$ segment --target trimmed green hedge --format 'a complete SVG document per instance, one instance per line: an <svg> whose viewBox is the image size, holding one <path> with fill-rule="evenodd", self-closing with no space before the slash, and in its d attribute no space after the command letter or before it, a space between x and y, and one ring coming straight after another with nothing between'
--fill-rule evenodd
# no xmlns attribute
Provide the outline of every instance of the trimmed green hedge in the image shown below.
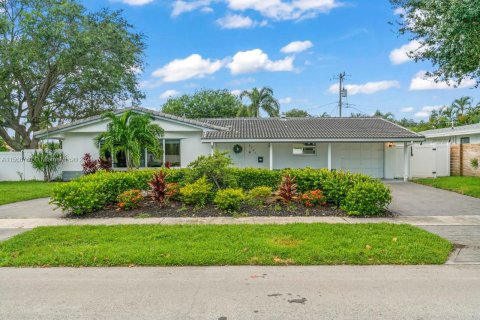
<svg viewBox="0 0 480 320"><path fill-rule="evenodd" d="M321 189L326 197L328 202L340 208L351 192L363 193L362 184L371 183L365 186L367 190L382 190L381 199L389 199L384 192L391 193L387 186L385 192L382 182L366 175L340 171L329 171L325 169L296 169L274 170L248 168L244 169L236 168L227 169L232 178L226 188L239 188L247 191L260 186L267 186L276 191L283 175L289 174L295 177L298 185L298 192L303 193L307 191ZM102 209L107 205L115 203L118 195L132 189L148 190L148 182L153 176L154 170L136 170L127 172L98 172L94 174L81 177L68 183L60 185L54 189L52 203L66 211L79 215ZM383 210L386 206L384 201L379 201L375 195L364 201L360 207L355 206L355 199L359 199L354 195L350 195L349 204L343 207L354 214L369 214ZM168 171L167 183L175 182L182 186L195 181L190 181L190 169L164 169ZM362 208L373 208L377 208L364 213L360 212Z"/></svg>

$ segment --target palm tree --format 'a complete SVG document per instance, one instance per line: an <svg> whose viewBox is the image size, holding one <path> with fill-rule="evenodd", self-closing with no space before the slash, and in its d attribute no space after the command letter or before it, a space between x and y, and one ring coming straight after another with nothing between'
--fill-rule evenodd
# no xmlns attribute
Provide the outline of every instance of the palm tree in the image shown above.
<svg viewBox="0 0 480 320"><path fill-rule="evenodd" d="M386 120L394 122L393 121L395 120L394 116L395 115L391 112L382 113L380 110L376 110L376 112L372 115L375 117L377 117L382 118Z"/></svg>
<svg viewBox="0 0 480 320"><path fill-rule="evenodd" d="M471 108L472 104L472 98L470 97L465 96L455 100L452 104L451 108L455 111L457 120L459 124L464 124L468 121L466 115Z"/></svg>
<svg viewBox="0 0 480 320"><path fill-rule="evenodd" d="M163 137L164 131L160 126L151 122L151 117L147 115L142 115L130 110L129 110L118 116L112 112L107 112L102 115L102 119L109 119L110 121L106 131L98 135L95 140L100 147L100 152L103 157L106 152L112 152L113 161L119 152L123 152L126 158L127 168L139 167L141 155L144 149L146 149L155 156L160 157L162 153L160 139Z"/></svg>
<svg viewBox="0 0 480 320"><path fill-rule="evenodd" d="M268 87L263 87L262 89L254 88L251 91L245 90L240 94L240 99L247 97L251 102L249 106L245 106L239 110L237 116L260 117L260 110L264 110L270 117L278 117L280 112L280 105L277 99L274 98L272 89Z"/></svg>

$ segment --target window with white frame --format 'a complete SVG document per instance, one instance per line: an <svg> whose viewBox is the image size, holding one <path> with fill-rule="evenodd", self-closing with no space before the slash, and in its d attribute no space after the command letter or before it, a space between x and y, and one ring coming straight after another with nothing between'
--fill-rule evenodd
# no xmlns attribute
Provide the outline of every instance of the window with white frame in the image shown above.
<svg viewBox="0 0 480 320"><path fill-rule="evenodd" d="M314 143L304 143L302 144L297 144L293 145L293 155L316 155L316 144Z"/></svg>

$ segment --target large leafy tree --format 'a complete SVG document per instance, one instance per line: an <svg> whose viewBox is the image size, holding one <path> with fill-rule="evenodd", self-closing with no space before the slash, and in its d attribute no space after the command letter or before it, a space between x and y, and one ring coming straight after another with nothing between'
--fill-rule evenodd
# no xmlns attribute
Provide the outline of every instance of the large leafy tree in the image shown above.
<svg viewBox="0 0 480 320"><path fill-rule="evenodd" d="M39 142L31 136L33 132L49 126L52 121L58 124L100 113L115 107L137 102L144 96L137 88L139 70L143 69L143 36L132 32L132 27L119 13L106 10L90 13L76 0L1 0L0 5L0 135L8 145L17 150L24 148L36 148Z"/></svg>
<svg viewBox="0 0 480 320"><path fill-rule="evenodd" d="M286 112L285 111L285 116L288 117L311 117L311 115L306 111L301 109L295 108L294 108L290 110Z"/></svg>
<svg viewBox="0 0 480 320"><path fill-rule="evenodd" d="M163 137L164 131L160 126L151 122L151 117L147 115L137 113L131 110L129 110L118 116L113 112L107 112L103 114L102 118L110 120L106 131L98 135L95 139L96 143L100 146L100 154L105 157L107 152L111 152L114 161L117 155L121 152L125 155L128 168L137 167L140 165L141 154L146 149L155 156L160 157L162 153L162 148L160 140Z"/></svg>
<svg viewBox="0 0 480 320"><path fill-rule="evenodd" d="M410 52L409 55L417 61L422 60L430 60L436 69L430 74L438 80L446 80L459 84L462 80L472 78L477 80L477 86L480 82L480 6L478 0L390 0L396 8L401 8L405 12L401 16L399 30L401 34L413 35L413 39L417 40L420 44L420 49Z"/></svg>
<svg viewBox="0 0 480 320"><path fill-rule="evenodd" d="M200 118L220 118L235 117L239 109L242 105L240 99L227 90L215 90L203 89L192 95L187 95L185 94L179 97L168 99L166 103L162 106L162 112L179 116L184 116L191 119Z"/></svg>
<svg viewBox="0 0 480 320"><path fill-rule="evenodd" d="M268 87L264 87L260 89L254 88L251 90L245 90L240 94L240 98L247 98L250 100L250 104L241 108L238 113L238 116L249 117L260 117L260 111L262 110L267 113L271 117L278 117L280 112L280 105L277 99L274 98L273 90Z"/></svg>

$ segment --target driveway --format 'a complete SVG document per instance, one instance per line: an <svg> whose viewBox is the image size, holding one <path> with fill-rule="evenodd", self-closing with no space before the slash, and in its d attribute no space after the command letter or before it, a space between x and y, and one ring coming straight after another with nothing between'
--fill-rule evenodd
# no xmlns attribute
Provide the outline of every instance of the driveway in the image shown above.
<svg viewBox="0 0 480 320"><path fill-rule="evenodd" d="M472 215L480 215L480 199L471 197L448 191L431 187L408 182L385 182L391 187L393 200L389 207L392 212L402 215L411 216L449 216Z"/></svg>
<svg viewBox="0 0 480 320"><path fill-rule="evenodd" d="M55 207L49 204L49 198L42 198L33 200L25 201L3 205L0 206L0 219L18 219L41 218L58 218L63 216L62 210L53 210Z"/></svg>

